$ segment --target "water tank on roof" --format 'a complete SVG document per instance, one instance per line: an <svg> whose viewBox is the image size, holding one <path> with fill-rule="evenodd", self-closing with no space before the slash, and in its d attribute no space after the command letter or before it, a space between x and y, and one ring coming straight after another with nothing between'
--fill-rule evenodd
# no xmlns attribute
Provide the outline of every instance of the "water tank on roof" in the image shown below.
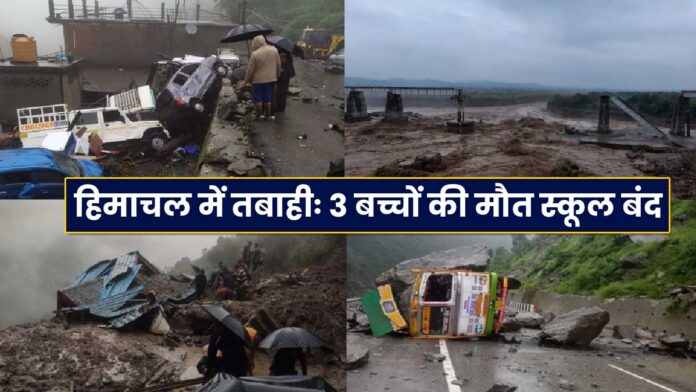
<svg viewBox="0 0 696 392"><path fill-rule="evenodd" d="M33 37L29 37L23 34L14 34L11 39L11 45L13 61L18 62L36 62L38 57L36 42Z"/></svg>

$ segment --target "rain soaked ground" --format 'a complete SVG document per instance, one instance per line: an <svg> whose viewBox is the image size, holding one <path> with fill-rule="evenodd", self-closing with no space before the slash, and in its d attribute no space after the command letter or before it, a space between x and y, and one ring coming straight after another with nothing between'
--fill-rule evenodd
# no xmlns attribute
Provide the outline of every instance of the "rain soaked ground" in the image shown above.
<svg viewBox="0 0 696 392"><path fill-rule="evenodd" d="M617 339L606 337L596 339L591 349L575 349L540 346L531 336L538 331L524 330L526 337L520 344L505 344L497 341L441 340L420 340L387 336L380 338L358 334L348 334L348 346L359 345L370 350L368 365L349 372L347 381L349 390L357 392L394 390L405 391L487 391L493 384L502 383L517 387L518 391L554 392L565 389L560 387L562 383L576 391L687 392L696 392L693 376L696 372L696 363L691 360L661 355L643 353ZM423 353L445 354L447 358L442 362L429 362L424 359Z"/></svg>

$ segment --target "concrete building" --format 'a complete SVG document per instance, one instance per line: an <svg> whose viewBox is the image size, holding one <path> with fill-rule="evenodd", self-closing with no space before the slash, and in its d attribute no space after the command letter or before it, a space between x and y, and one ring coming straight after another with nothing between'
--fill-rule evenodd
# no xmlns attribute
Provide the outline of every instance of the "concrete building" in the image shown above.
<svg viewBox="0 0 696 392"><path fill-rule="evenodd" d="M40 60L34 63L17 63L7 59L1 59L0 64L0 122L5 125L2 129L9 130L12 125L16 125L17 119L16 109L23 107L42 106L63 103L67 104L69 108L78 108L81 104L81 81L82 77L80 68L81 60L66 62Z"/></svg>
<svg viewBox="0 0 696 392"><path fill-rule="evenodd" d="M195 10L179 9L167 9L163 1L161 8L153 9L134 8L129 0L125 8L100 6L98 1L74 2L70 0L60 2L49 0L49 15L47 19L50 23L59 24L63 26L64 46L66 51L78 57L84 58L87 65L92 66L123 67L148 67L153 61L160 60L159 54L174 57L189 54L202 56L214 54L222 38L237 23L232 23L229 18L213 11L201 10L199 6Z"/></svg>

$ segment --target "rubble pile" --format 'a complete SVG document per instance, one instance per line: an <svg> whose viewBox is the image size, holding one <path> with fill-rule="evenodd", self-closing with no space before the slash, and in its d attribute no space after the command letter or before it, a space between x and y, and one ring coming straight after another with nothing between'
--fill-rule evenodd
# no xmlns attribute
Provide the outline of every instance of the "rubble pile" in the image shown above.
<svg viewBox="0 0 696 392"><path fill-rule="evenodd" d="M135 390L144 384L169 382L178 380L186 365L186 359L195 359L190 353L194 348L167 349L164 337L142 333L132 333L124 334L91 324L73 326L67 329L60 323L53 321L45 321L40 323L11 327L0 331L0 389L7 392L32 390L41 391L112 391Z"/></svg>
<svg viewBox="0 0 696 392"><path fill-rule="evenodd" d="M345 351L345 315L343 309L345 294L345 264L338 262L340 255L326 265L301 268L290 273L275 274L261 277L255 285L250 301L218 301L208 298L187 303L164 301L159 304L171 329L160 336L148 332L150 319L141 318L132 323L126 332L102 323L111 323L110 319L101 320L92 316L71 318L57 317L53 320L11 327L0 331L0 390L9 392L30 390L51 391L136 391L147 385L155 385L201 376L194 367L203 354L202 348L207 342L212 321L200 305L204 303L219 303L238 318L263 332L285 326L299 326L314 332L334 348L332 353L314 349L308 359L311 374L322 376L340 390L345 390L344 371L338 359ZM149 275L141 273L132 281L146 288L163 294L190 286L186 279L160 274ZM258 375L266 373L270 362L269 355L259 351L256 361ZM98 264L81 275L81 280L101 273Z"/></svg>
<svg viewBox="0 0 696 392"><path fill-rule="evenodd" d="M670 354L679 357L696 358L696 341L691 341L682 334L671 334L664 332L657 332L638 327L631 325L615 325L613 328L613 337L620 340L623 343L644 351L660 354Z"/></svg>

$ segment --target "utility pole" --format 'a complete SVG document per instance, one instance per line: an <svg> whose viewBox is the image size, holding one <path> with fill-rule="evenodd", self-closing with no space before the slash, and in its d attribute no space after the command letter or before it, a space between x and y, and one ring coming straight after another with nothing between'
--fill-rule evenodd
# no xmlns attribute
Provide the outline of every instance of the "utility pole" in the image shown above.
<svg viewBox="0 0 696 392"><path fill-rule="evenodd" d="M246 24L247 4L247 0L242 0L241 5L240 21L241 23L239 24Z"/></svg>

